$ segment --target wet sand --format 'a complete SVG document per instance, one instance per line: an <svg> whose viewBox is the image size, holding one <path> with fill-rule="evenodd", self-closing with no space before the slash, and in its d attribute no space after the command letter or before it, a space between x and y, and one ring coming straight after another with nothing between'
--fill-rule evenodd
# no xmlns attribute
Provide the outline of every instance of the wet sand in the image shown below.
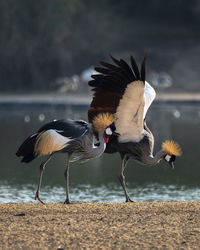
<svg viewBox="0 0 200 250"><path fill-rule="evenodd" d="M200 249L200 202L138 202L136 203L73 203L69 205L65 205L60 203L42 205L44 204L0 204L0 249Z"/></svg>

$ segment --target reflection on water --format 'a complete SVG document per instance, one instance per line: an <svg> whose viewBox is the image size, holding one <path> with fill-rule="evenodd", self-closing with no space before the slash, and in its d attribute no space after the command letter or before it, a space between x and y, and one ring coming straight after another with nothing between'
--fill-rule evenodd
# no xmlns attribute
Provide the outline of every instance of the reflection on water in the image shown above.
<svg viewBox="0 0 200 250"><path fill-rule="evenodd" d="M127 183L127 187L131 197L136 201L171 201L175 200L182 201L200 200L200 190L199 143L200 133L198 129L200 124L200 104L193 105L185 104L180 105L164 104L155 103L148 113L147 122L153 133L155 138L155 152L159 149L162 141L173 138L181 144L183 151L183 156L175 160L176 167L173 171L166 163L162 162L158 165L153 167L147 167L139 165L133 161L130 161L125 172ZM87 120L87 106L74 105L69 106L63 105L59 106L53 105L40 106L36 105L0 106L0 113L1 120L0 129L1 136L0 145L1 150L0 165L0 202L33 202L38 179L39 165L43 159L39 158L28 164L24 164L20 163L20 159L15 156L16 149L26 137L37 130L42 125L54 119L58 119L67 117L74 119L83 119ZM105 154L101 157L83 164L71 164L70 171L70 193L72 201L97 201L101 202L120 201L124 201L124 196L117 178L120 168L120 159L118 154L112 155ZM45 202L61 202L65 200L64 181L63 175L65 164L65 155L55 155L45 170L42 186L41 195Z"/></svg>

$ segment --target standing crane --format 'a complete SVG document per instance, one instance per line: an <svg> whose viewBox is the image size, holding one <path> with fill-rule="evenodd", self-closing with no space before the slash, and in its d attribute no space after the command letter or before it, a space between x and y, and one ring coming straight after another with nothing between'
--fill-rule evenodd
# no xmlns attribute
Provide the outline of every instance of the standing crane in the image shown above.
<svg viewBox="0 0 200 250"><path fill-rule="evenodd" d="M177 142L166 140L168 141L163 142L161 150L156 153L155 156L153 155L154 143L154 138L152 133L147 126L145 118L148 110L156 95L155 91L149 83L145 81L145 56L142 62L140 71L133 57L130 57L130 66L122 59L119 60L111 56L111 58L114 64L104 62L100 62L101 66L94 68L99 74L92 75L93 80L89 81L89 86L93 87L94 95L88 113L88 118L90 122L97 115L104 112L114 114L116 130L120 135L118 136L111 136L106 148L105 153L114 153L119 152L122 161L119 179L123 189L127 203L132 201L129 196L126 187L124 172L125 169L129 160L133 159L140 163L151 166L157 164L163 159L173 167L174 167L173 162L175 161L176 157L181 155L181 149Z"/></svg>
<svg viewBox="0 0 200 250"><path fill-rule="evenodd" d="M114 128L111 124L113 123L114 119L113 115L109 113L104 113L97 116L92 120L92 124L88 124L87 122L80 120L55 120L42 126L38 131L38 132L31 135L25 140L19 148L16 154L19 157L23 157L22 162L28 163L35 159L36 157L41 156L48 155L47 159L40 165L40 170L39 181L35 197L35 200L39 200L42 204L43 202L40 198L40 190L42 179L43 172L47 163L52 157L56 153L67 153L67 157L66 166L64 174L66 183L66 197L65 204L70 204L69 193L69 162L84 162L89 160L93 158L99 157L104 151L111 135L115 133ZM94 132L98 137L99 141L98 145L94 145Z"/></svg>

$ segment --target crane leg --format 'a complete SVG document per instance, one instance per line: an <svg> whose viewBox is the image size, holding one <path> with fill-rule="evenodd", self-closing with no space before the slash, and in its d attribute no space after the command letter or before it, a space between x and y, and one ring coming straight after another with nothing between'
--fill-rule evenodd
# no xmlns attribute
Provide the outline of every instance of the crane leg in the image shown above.
<svg viewBox="0 0 200 250"><path fill-rule="evenodd" d="M130 198L127 191L126 186L125 180L124 171L128 162L129 158L126 154L122 159L121 172L119 176L119 180L124 191L125 196L126 198L126 202L133 202Z"/></svg>
<svg viewBox="0 0 200 250"><path fill-rule="evenodd" d="M64 174L65 178L66 190L66 199L64 203L65 204L70 204L69 193L69 164L70 156L67 157L66 168Z"/></svg>
<svg viewBox="0 0 200 250"><path fill-rule="evenodd" d="M53 154L51 154L40 166L40 170L39 181L37 189L35 196L35 200L39 200L43 205L44 203L40 198L40 189L42 180L43 172L45 168L47 163L51 158Z"/></svg>

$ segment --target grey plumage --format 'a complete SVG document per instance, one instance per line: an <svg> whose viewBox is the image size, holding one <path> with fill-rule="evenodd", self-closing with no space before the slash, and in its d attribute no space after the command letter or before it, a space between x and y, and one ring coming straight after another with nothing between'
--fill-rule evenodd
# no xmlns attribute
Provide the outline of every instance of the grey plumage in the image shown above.
<svg viewBox="0 0 200 250"><path fill-rule="evenodd" d="M98 121L98 125L105 130L99 131L95 130L99 138L99 145L97 146L94 145L94 137L93 126L89 124L84 121L62 120L54 121L44 125L38 130L38 132L28 137L22 144L19 148L16 154L19 157L23 157L22 161L27 163L31 161L35 158L42 155L48 155L47 159L40 165L40 172L38 185L35 197L35 199L43 203L43 202L40 198L40 189L42 180L43 172L47 163L55 153L67 153L66 168L64 173L66 182L66 198L65 202L66 204L70 203L69 194L69 162L84 162L89 160L93 158L99 157L104 151L106 147L106 143L109 137L115 131L109 130L110 134L105 133L108 129L107 125L109 125L107 121L105 122L101 116Z"/></svg>
<svg viewBox="0 0 200 250"><path fill-rule="evenodd" d="M106 145L104 142L104 132L99 132L98 137L99 135L99 146L95 146L92 126L88 125L87 129L81 136L76 138L72 140L68 143L68 146L61 150L61 152L65 152L69 154L69 160L70 162L74 162L78 161L81 162L85 162L93 158L99 157L104 151L106 147Z"/></svg>

